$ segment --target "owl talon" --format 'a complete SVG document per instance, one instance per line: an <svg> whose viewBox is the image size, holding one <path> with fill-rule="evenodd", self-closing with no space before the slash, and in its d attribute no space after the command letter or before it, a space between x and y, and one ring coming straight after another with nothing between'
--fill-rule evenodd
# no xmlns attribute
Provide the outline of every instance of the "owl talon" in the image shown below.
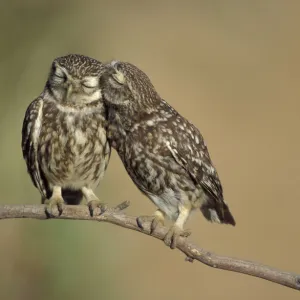
<svg viewBox="0 0 300 300"><path fill-rule="evenodd" d="M152 235L157 227L160 225L162 226L164 223L162 219L156 216L141 216L136 219L137 220L137 224L142 230L146 230L146 229L143 224L144 223L149 223L150 221L150 227L149 234Z"/></svg>
<svg viewBox="0 0 300 300"><path fill-rule="evenodd" d="M97 200L90 200L87 205L88 205L88 206L90 213L91 217L95 216L94 215L95 210L98 208L100 208L100 212L99 215L103 214L107 209L107 205L102 202L103 201Z"/></svg>
<svg viewBox="0 0 300 300"><path fill-rule="evenodd" d="M60 215L61 215L63 211L64 202L59 202L57 203L57 207L59 214Z"/></svg>
<svg viewBox="0 0 300 300"><path fill-rule="evenodd" d="M174 249L176 248L178 243L178 239L181 237L186 238L191 235L191 231L189 230L183 230L174 225L169 230L164 239L164 243L169 247L172 249Z"/></svg>
<svg viewBox="0 0 300 300"><path fill-rule="evenodd" d="M145 230L147 229L145 228L143 223L150 222L148 221L152 221L153 217L151 216L140 216L136 218L137 224L140 229ZM150 219L151 217L151 220Z"/></svg>
<svg viewBox="0 0 300 300"><path fill-rule="evenodd" d="M50 199L45 201L46 205L46 213L47 213L49 217L54 217L57 215L53 212L55 211L55 206L58 211L58 215L59 217L62 213L64 208L64 202L63 198L59 197L54 197L56 198L50 198Z"/></svg>
<svg viewBox="0 0 300 300"><path fill-rule="evenodd" d="M158 217L154 217L151 223L150 230L150 234L152 235L157 227L159 226L163 226L164 224L163 220Z"/></svg>

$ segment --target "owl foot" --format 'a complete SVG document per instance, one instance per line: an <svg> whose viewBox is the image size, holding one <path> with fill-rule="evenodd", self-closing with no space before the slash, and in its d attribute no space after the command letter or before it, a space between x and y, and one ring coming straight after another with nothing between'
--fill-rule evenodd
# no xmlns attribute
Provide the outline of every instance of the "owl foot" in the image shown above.
<svg viewBox="0 0 300 300"><path fill-rule="evenodd" d="M60 216L62 214L64 206L64 201L62 197L51 197L51 198L46 200L45 202L46 206L46 213L47 213L49 217L55 217L54 211L55 213L55 208L57 208L58 212L58 216Z"/></svg>
<svg viewBox="0 0 300 300"><path fill-rule="evenodd" d="M157 227L158 226L163 226L164 224L164 219L163 219L158 216L154 215L155 216L141 216L136 219L137 220L137 224L142 230L146 230L144 226L144 223L149 223L150 221L150 228L149 233L151 236Z"/></svg>
<svg viewBox="0 0 300 300"><path fill-rule="evenodd" d="M100 208L100 213L97 215L100 215L104 213L107 209L107 205L98 199L94 199L96 200L92 200L88 201L87 205L89 209L91 217L95 216L94 215L95 210L98 208Z"/></svg>
<svg viewBox="0 0 300 300"><path fill-rule="evenodd" d="M178 240L180 237L186 238L191 235L191 231L189 230L184 230L175 225L173 225L169 230L164 239L164 243L169 247L174 250L177 246Z"/></svg>
<svg viewBox="0 0 300 300"><path fill-rule="evenodd" d="M104 213L107 209L107 206L101 201L98 198L94 193L92 189L87 187L83 187L82 190L82 192L85 197L87 201L87 205L89 209L91 217L92 217L95 215L94 213L97 208L100 208L100 213L97 215L100 215Z"/></svg>

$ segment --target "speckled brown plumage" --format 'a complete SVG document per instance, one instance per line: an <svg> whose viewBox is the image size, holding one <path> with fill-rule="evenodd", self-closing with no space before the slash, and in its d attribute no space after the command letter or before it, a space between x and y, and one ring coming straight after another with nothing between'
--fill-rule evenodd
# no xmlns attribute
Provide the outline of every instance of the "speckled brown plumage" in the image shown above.
<svg viewBox="0 0 300 300"><path fill-rule="evenodd" d="M103 69L102 63L85 56L73 54L58 58L53 61L49 77L44 90L40 96L29 105L25 115L22 133L22 147L23 153L31 179L42 195L42 201L49 204L49 213L56 204L61 212L63 202L70 204L78 204L84 195L87 200L92 214L96 206L104 207L93 191L102 179L110 157L110 147L107 141L104 125L106 112L101 97L99 86L99 77Z"/></svg>
<svg viewBox="0 0 300 300"><path fill-rule="evenodd" d="M172 247L176 247L176 240L179 235L186 236L190 233L183 230L183 226L192 211L199 208L208 221L235 225L235 221L224 200L222 187L216 170L212 162L202 136L197 128L182 116L164 100L159 96L147 75L135 66L129 63L114 61L106 65L106 71L102 76L100 82L104 102L108 109L108 135L110 143L117 151L129 175L140 190L151 199L159 209L156 213L152 223L152 231L166 216L176 222L166 237L165 242ZM142 225L143 217L137 220Z"/></svg>

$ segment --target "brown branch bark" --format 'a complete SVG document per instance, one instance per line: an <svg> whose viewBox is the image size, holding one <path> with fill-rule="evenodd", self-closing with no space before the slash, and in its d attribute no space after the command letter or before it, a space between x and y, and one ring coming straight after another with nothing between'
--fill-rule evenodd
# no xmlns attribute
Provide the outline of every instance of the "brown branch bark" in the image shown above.
<svg viewBox="0 0 300 300"><path fill-rule="evenodd" d="M254 262L237 259L218 255L199 247L193 244L187 240L182 238L178 243L177 248L184 253L189 261L197 260L211 267L245 274L260 278L282 285L298 290L300 290L300 275L282 271ZM139 228L136 221L136 217L126 215L120 211L129 206L129 202L124 202L114 209L108 210L100 216L90 217L87 206L65 206L62 215L55 217L55 219L78 220L86 220L104 222L108 222L126 228L140 232L149 235L150 223L145 225L143 230ZM45 205L2 205L0 208L0 220L4 219L27 218L45 220L49 218L45 212ZM162 240L167 232L167 228L163 227L158 227L153 235L156 238Z"/></svg>

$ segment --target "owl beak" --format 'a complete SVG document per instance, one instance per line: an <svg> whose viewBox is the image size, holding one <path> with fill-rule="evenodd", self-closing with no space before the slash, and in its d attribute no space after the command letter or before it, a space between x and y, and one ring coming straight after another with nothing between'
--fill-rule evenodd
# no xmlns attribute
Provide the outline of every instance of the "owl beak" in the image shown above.
<svg viewBox="0 0 300 300"><path fill-rule="evenodd" d="M71 83L68 87L67 92L67 99L69 100L72 94L73 90L73 86Z"/></svg>

